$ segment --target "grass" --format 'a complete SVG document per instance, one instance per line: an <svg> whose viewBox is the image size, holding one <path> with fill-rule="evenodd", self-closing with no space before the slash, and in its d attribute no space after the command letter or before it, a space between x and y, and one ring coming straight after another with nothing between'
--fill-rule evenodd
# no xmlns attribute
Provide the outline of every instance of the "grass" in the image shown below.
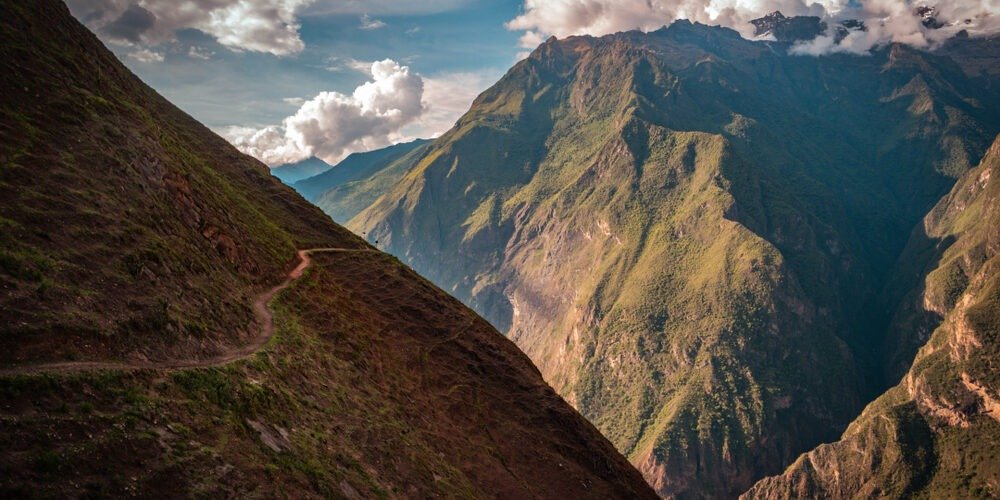
<svg viewBox="0 0 1000 500"><path fill-rule="evenodd" d="M296 248L311 246L349 246L361 244L317 210L267 174L265 166L239 154L233 148L134 78L84 27L67 30L31 21L46 12L55 19L57 6L49 5L32 10L13 6L5 24L2 57L26 68L19 82L5 82L4 93L12 97L0 113L0 128L10 132L0 149L3 167L0 171L0 282L4 290L0 315L4 338L4 361L61 360L74 352L85 358L116 358L190 355L191 346L223 344L253 322L247 298L282 275ZM19 42L25 37L43 41L29 47Z"/></svg>

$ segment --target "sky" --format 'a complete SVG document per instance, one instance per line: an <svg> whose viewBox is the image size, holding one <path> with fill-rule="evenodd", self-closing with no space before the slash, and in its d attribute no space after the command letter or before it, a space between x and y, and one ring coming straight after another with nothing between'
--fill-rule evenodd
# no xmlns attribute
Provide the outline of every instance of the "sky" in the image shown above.
<svg viewBox="0 0 1000 500"><path fill-rule="evenodd" d="M794 49L804 56L819 56L831 52L863 53L890 40L928 48L964 28L974 34L1000 32L1000 0L950 0L938 2L934 14L944 27L929 30L913 12L927 2L908 0L201 0L66 0L74 15L94 31L133 72L178 106L246 152L273 166L317 156L333 164L353 152L370 150L417 138L434 138L447 130L468 108L475 97L549 36L600 35L631 29L654 30L679 18L733 28L748 38L754 35L748 21L778 9L787 15L817 15L831 22L846 18L864 19L869 30L853 32L838 44L831 33Z"/></svg>

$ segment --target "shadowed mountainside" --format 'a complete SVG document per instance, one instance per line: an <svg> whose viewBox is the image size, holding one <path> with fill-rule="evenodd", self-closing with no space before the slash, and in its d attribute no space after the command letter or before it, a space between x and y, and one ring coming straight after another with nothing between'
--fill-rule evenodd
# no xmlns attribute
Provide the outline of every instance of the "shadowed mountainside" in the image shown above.
<svg viewBox="0 0 1000 500"><path fill-rule="evenodd" d="M784 474L760 481L745 498L930 498L995 497L1000 494L1000 454L996 453L1000 435L1000 321L1000 135L979 166L966 174L930 213L912 239L908 254L931 265L922 275L922 287L913 308L938 316L934 330L900 383L872 402L837 442L821 446L800 457Z"/></svg>

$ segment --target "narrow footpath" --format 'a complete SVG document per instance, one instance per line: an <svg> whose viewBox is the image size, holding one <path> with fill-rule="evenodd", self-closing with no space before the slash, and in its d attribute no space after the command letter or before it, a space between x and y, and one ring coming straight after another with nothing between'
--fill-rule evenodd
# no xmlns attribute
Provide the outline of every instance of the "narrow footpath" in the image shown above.
<svg viewBox="0 0 1000 500"><path fill-rule="evenodd" d="M310 254L317 253L379 252L373 249L325 248L311 248L297 251L298 262L281 283L256 296L252 305L259 333L250 343L240 346L236 346L216 356L208 358L173 360L158 362L126 362L72 361L32 364L0 369L0 376L50 373L55 372L74 372L108 370L126 371L131 370L175 370L221 366L247 358L255 354L264 347L273 336L275 331L272 311L269 304L274 297L301 277L312 262Z"/></svg>

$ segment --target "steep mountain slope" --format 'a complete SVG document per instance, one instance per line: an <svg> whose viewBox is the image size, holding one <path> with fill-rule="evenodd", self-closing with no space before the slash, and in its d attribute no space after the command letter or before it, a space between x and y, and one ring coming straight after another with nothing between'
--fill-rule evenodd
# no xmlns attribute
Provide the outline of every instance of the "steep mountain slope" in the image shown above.
<svg viewBox="0 0 1000 500"><path fill-rule="evenodd" d="M294 163L277 166L271 169L271 173L285 183L290 185L295 183L318 175L329 170L332 166L319 158L311 157Z"/></svg>
<svg viewBox="0 0 1000 500"><path fill-rule="evenodd" d="M0 102L0 324L4 352L0 368L0 497L471 497L655 497L641 477L599 432L553 392L523 353L479 317L393 259L367 246L269 175L265 166L243 155L142 84L55 0L0 2L0 94L11 97ZM194 364L245 345L271 310L275 333L263 349L241 360L197 369L167 369L173 363ZM269 304L258 301L295 266L296 249L331 246L341 252L313 254L313 265ZM91 361L118 362L119 369L94 370ZM70 362L53 368L47 361Z"/></svg>
<svg viewBox="0 0 1000 500"><path fill-rule="evenodd" d="M323 214L269 176L265 166L243 155L143 85L49 1L32 8L5 1L2 55L5 70L0 89L3 96L0 150L0 215L3 226L0 259L0 362L7 364L32 360L83 357L152 359L211 354L252 335L251 293L281 276L296 249L347 241L347 232L331 224ZM66 32L79 34L86 42L68 42Z"/></svg>
<svg viewBox="0 0 1000 500"><path fill-rule="evenodd" d="M924 250L932 240L930 252L934 257L920 296L923 308L944 317L902 381L871 404L836 443L821 446L799 458L783 475L762 480L747 494L747 498L822 498L923 497L934 498L995 497L1000 495L1000 457L996 452L1000 435L1000 372L995 365L1000 357L1000 145L999 135L980 166L964 175L949 194L928 215L910 244Z"/></svg>
<svg viewBox="0 0 1000 500"><path fill-rule="evenodd" d="M818 58L785 55L788 45L746 41L733 31L681 22L655 32L549 40L478 98L456 127L434 142L400 181L348 224L480 312L531 356L548 380L636 463L663 496L733 496L762 476L779 471L801 451L834 438L869 399L884 389L881 351L893 308L880 300L912 227L977 159L1000 127L1000 103L984 75L974 79L948 58L899 45L881 48L868 57L835 55Z"/></svg>
<svg viewBox="0 0 1000 500"><path fill-rule="evenodd" d="M364 153L353 153L340 162L333 168L315 176L295 182L293 187L301 194L308 199L314 201L326 191L350 182L367 179L394 162L427 144L430 141L418 139L407 143L401 143L388 147Z"/></svg>

